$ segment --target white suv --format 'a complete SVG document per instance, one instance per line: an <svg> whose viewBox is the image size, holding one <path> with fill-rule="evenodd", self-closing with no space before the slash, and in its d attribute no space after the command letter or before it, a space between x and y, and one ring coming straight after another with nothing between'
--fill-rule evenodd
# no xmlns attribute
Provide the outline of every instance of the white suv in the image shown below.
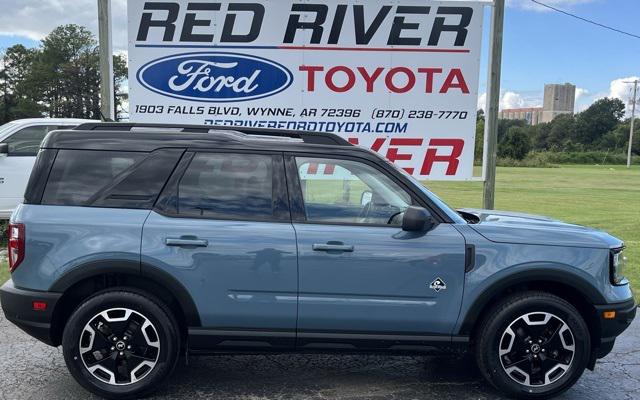
<svg viewBox="0 0 640 400"><path fill-rule="evenodd" d="M97 121L78 119L64 119L37 118L16 120L0 126L0 220L8 219L13 211L22 201L23 195L41 143L47 133L57 129L68 129L84 123Z"/></svg>

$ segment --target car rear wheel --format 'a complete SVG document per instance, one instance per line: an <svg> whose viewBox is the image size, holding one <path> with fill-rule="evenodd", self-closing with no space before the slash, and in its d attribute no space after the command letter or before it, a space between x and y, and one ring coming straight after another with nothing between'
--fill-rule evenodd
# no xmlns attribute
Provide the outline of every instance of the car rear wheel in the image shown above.
<svg viewBox="0 0 640 400"><path fill-rule="evenodd" d="M169 310L159 301L149 296L122 290L113 290L100 293L84 301L74 312L67 323L63 335L63 351L66 364L73 377L85 388L93 393L106 398L132 398L146 395L155 390L174 369L179 353L180 345L177 325Z"/></svg>
<svg viewBox="0 0 640 400"><path fill-rule="evenodd" d="M497 388L514 397L528 399L541 399L555 396L570 388L579 379L587 365L590 353L590 334L587 326L580 314L571 304L556 296L542 292L527 292L508 297L497 305L490 311L477 332L476 345L476 357L480 370L487 380Z"/></svg>

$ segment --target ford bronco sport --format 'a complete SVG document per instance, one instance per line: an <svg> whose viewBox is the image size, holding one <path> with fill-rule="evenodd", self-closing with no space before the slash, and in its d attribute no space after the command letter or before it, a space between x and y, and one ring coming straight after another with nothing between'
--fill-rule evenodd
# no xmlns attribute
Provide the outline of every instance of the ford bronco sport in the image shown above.
<svg viewBox="0 0 640 400"><path fill-rule="evenodd" d="M617 336L627 328L637 312L628 280L622 276L624 242L600 231L532 215L476 210L452 210L427 189L377 155L331 134L161 125L85 124L75 129L54 131L45 138L21 206L11 216L9 247L11 278L1 289L2 307L7 318L32 336L52 346L62 345L65 361L73 377L88 390L106 398L131 398L151 393L172 372L180 355L219 352L374 352L405 353L473 351L480 370L487 380L511 397L534 399L552 397L571 387L586 369L610 352Z"/></svg>

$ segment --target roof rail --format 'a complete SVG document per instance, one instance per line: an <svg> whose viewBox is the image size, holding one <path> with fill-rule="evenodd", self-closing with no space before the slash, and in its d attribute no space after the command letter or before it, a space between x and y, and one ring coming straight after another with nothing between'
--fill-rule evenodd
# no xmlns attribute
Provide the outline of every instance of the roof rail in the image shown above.
<svg viewBox="0 0 640 400"><path fill-rule="evenodd" d="M279 137L300 139L309 144L317 144L347 146L352 146L352 144L343 138L335 134L330 133L299 131L234 126L198 125L171 124L151 123L130 123L108 122L103 122L99 123L88 123L82 124L74 128L74 130L105 131L132 131L136 128L161 129L165 128L172 129L178 129L182 132L189 133L211 133L211 131L233 131L242 133L247 135Z"/></svg>

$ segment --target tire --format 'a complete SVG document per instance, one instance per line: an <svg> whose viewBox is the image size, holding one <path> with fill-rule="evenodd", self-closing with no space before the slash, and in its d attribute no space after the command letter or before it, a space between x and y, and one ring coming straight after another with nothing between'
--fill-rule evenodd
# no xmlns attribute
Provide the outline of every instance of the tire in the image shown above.
<svg viewBox="0 0 640 400"><path fill-rule="evenodd" d="M160 386L172 372L179 358L180 346L180 339L178 326L170 311L163 303L151 296L122 289L112 289L97 294L82 302L68 320L63 333L63 352L66 364L71 374L78 383L90 392L107 399L125 399L141 397L149 394Z"/></svg>
<svg viewBox="0 0 640 400"><path fill-rule="evenodd" d="M554 295L543 292L526 292L513 295L503 300L488 313L476 333L476 361L483 376L495 387L511 397L521 399L544 399L556 396L568 389L578 381L587 366L590 355L591 346L589 329L578 311L568 302Z"/></svg>

